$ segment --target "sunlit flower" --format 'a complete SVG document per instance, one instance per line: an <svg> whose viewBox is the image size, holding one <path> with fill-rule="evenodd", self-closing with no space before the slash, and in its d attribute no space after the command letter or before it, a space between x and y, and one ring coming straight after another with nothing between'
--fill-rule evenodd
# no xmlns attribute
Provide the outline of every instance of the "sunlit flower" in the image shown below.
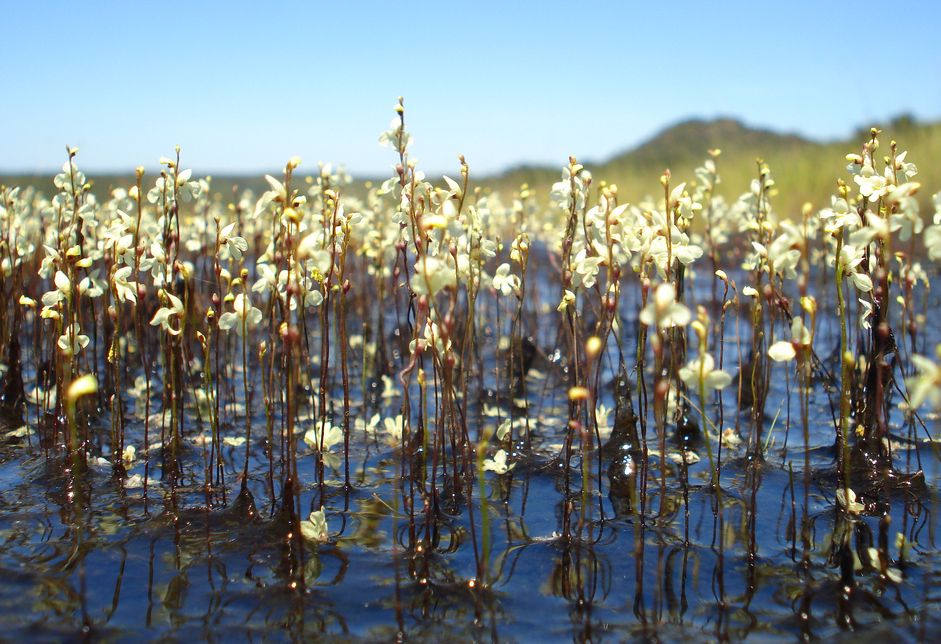
<svg viewBox="0 0 941 644"><path fill-rule="evenodd" d="M716 369L713 357L708 353L704 353L690 361L687 365L679 370L679 376L687 385L698 390L699 386L703 387L707 396L715 390L721 390L730 384L732 379L730 375L724 371Z"/></svg>
<svg viewBox="0 0 941 644"><path fill-rule="evenodd" d="M233 234L237 222L232 222L220 230L219 239L222 260L230 257L236 261L240 261L244 252L248 250L248 243L244 238Z"/></svg>
<svg viewBox="0 0 941 644"><path fill-rule="evenodd" d="M88 336L81 333L80 323L76 322L69 326L65 331L57 340L57 344L61 351L68 356L72 356L76 355L89 344L90 340Z"/></svg>
<svg viewBox="0 0 941 644"><path fill-rule="evenodd" d="M67 299L71 293L72 289L72 284L68 277L61 271L56 271L53 281L56 289L44 293L42 297L42 302L45 307L53 307L59 303Z"/></svg>
<svg viewBox="0 0 941 644"><path fill-rule="evenodd" d="M721 434L721 440L722 446L731 449L736 449L742 445L742 439L734 428L729 427L723 430Z"/></svg>
<svg viewBox="0 0 941 644"><path fill-rule="evenodd" d="M306 431L304 435L304 441L313 449L317 451L328 451L334 446L344 441L344 432L342 427L319 421L312 428Z"/></svg>
<svg viewBox="0 0 941 644"><path fill-rule="evenodd" d="M181 325L184 312L184 307L182 301L172 293L164 292L170 303L170 307L161 307L155 314L150 323L153 326L158 326L171 335L179 335L182 330Z"/></svg>
<svg viewBox="0 0 941 644"><path fill-rule="evenodd" d="M836 490L836 498L839 506L845 509L849 514L859 514L865 510L865 505L857 501L857 496L854 490L845 488L841 486Z"/></svg>
<svg viewBox="0 0 941 644"><path fill-rule="evenodd" d="M824 225L827 232L832 234L848 226L858 227L862 225L862 221L856 210L850 207L846 199L835 196L831 198L831 207L820 211L819 217L824 220Z"/></svg>
<svg viewBox="0 0 941 644"><path fill-rule="evenodd" d="M125 266L115 271L112 280L112 285L117 298L121 302L130 301L136 303L137 299L137 291L138 285L136 281L127 281L132 271L132 266Z"/></svg>
<svg viewBox="0 0 941 644"><path fill-rule="evenodd" d="M864 161L859 173L854 176L854 180L859 187L860 195L874 201L886 193L887 187L887 182L884 176L877 173L873 167L871 158L867 156Z"/></svg>
<svg viewBox="0 0 941 644"><path fill-rule="evenodd" d="M778 341L771 345L768 350L768 354L772 360L780 362L793 360L797 356L797 351L805 349L810 346L812 339L810 331L803 325L803 320L799 317L795 316L792 320L791 329L791 341Z"/></svg>
<svg viewBox="0 0 941 644"><path fill-rule="evenodd" d="M913 354L912 360L918 372L916 376L906 379L906 383L909 393L909 402L912 409L917 409L927 402L934 409L941 409L941 367L928 357ZM936 349L937 356L941 359L941 344Z"/></svg>
<svg viewBox="0 0 941 644"><path fill-rule="evenodd" d="M389 442L394 445L398 445L401 444L404 430L404 419L402 413L394 417L387 417L382 420L383 430Z"/></svg>
<svg viewBox="0 0 941 644"><path fill-rule="evenodd" d="M233 305L234 311L223 313L220 317L218 323L220 329L227 330L234 328L239 335L242 335L244 331L257 325L262 320L263 315L260 309L252 306L250 297L246 294L239 293L235 298Z"/></svg>
<svg viewBox="0 0 941 644"><path fill-rule="evenodd" d="M93 270L80 281L78 287L78 292L85 297L94 298L100 297L105 292L106 284L98 277L101 270L97 268Z"/></svg>
<svg viewBox="0 0 941 644"><path fill-rule="evenodd" d="M862 308L859 318L859 325L861 329L868 330L871 328L870 318L873 312L873 303L863 299L857 299Z"/></svg>
<svg viewBox="0 0 941 644"><path fill-rule="evenodd" d="M397 152L404 155L408 147L412 142L412 137L404 128L402 120L398 115L391 121L389 129L381 134L379 138L379 142L381 146L393 148ZM396 106L396 112L401 113L403 103L399 102Z"/></svg>
<svg viewBox="0 0 941 644"><path fill-rule="evenodd" d="M864 292L872 291L873 285L871 278L860 271L860 266L864 258L863 249L854 246L846 243L842 248L839 257L839 261L845 274L859 291Z"/></svg>
<svg viewBox="0 0 941 644"><path fill-rule="evenodd" d="M588 255L586 250L582 248L575 256L572 261L573 276L573 282L575 286L582 286L586 288L590 288L594 286L601 262L603 258L597 255L593 256Z"/></svg>
<svg viewBox="0 0 941 644"><path fill-rule="evenodd" d="M688 308L675 300L676 294L674 286L669 283L662 283L657 288L651 301L644 307L639 316L640 322L648 326L657 326L662 329L690 324L691 314Z"/></svg>
<svg viewBox="0 0 941 644"><path fill-rule="evenodd" d="M483 471L491 471L497 474L504 474L511 470L515 467L515 463L508 465L507 462L508 453L503 449L499 449L492 458L485 459L483 463Z"/></svg>
<svg viewBox="0 0 941 644"><path fill-rule="evenodd" d="M457 288L457 276L454 268L438 258L427 256L423 256L415 265L411 282L412 290L419 295L435 295L445 288Z"/></svg>
<svg viewBox="0 0 941 644"><path fill-rule="evenodd" d="M552 185L550 196L552 203L561 209L568 210L574 206L577 211L585 207L586 191L585 182L590 178L590 174L584 170L582 165L577 163L572 159L570 163L562 169L562 179Z"/></svg>
<svg viewBox="0 0 941 644"><path fill-rule="evenodd" d="M566 289L563 294L563 296L557 308L558 311L561 312L565 311L568 307L573 306L576 302L576 297L574 293L570 290Z"/></svg>
<svg viewBox="0 0 941 644"><path fill-rule="evenodd" d="M316 543L323 543L329 541L329 533L325 513L325 509L322 505L319 511L311 512L308 519L302 522L300 527L302 536L309 541Z"/></svg>
<svg viewBox="0 0 941 644"><path fill-rule="evenodd" d="M507 263L502 263L497 269L493 277L493 287L504 296L508 296L513 293L517 293L520 288L521 282L518 276L511 273L511 266Z"/></svg>

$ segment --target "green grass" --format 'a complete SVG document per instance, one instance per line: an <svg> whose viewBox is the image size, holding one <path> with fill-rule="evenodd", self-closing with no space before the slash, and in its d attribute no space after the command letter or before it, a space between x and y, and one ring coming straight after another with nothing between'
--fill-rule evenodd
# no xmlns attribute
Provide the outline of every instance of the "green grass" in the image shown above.
<svg viewBox="0 0 941 644"><path fill-rule="evenodd" d="M637 147L602 162L579 159L592 172L595 183L601 180L617 184L623 200L635 201L647 195L659 195L659 178L665 168L671 169L674 183L694 180L694 168L701 165L710 149L720 148L722 153L717 162L722 181L717 192L731 201L747 190L751 180L757 176L756 158L760 158L769 164L779 192L772 203L781 216L799 216L803 203L810 201L817 209L829 205L829 197L836 191L835 176L849 179L844 158L847 153L860 151L861 142L868 139L868 125L845 139L823 142L749 127L729 118L708 121L692 120L669 127ZM889 154L889 141L897 139L900 151L909 150L907 160L915 162L920 170L916 180L929 187L941 185L941 167L933 161L941 157L941 122L918 123L907 117L898 117L888 124L873 124L883 129L881 154ZM516 168L486 181L495 190L509 195L523 182L529 183L540 197L545 198L552 183L558 180L564 160L559 160L559 169L533 166ZM920 193L923 209L930 200L930 194Z"/></svg>

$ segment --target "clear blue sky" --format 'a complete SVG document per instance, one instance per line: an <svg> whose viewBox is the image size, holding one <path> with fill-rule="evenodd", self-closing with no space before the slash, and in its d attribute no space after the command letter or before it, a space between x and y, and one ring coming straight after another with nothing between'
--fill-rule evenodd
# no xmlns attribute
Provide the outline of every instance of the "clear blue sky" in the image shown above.
<svg viewBox="0 0 941 644"><path fill-rule="evenodd" d="M759 125L825 138L848 134L853 128L906 111L924 119L941 118L941 3L835 2L573 2L267 2L20 2L0 4L4 27L0 39L0 125L0 171L43 171L62 165L65 144L80 145L80 166L89 171L129 171L139 163L151 167L178 143L183 146L184 164L201 173L277 171L292 154L301 156L308 171L320 160L345 163L353 173L388 173L394 153L377 145L378 134L388 126L396 96L405 96L414 155L427 171L455 171L457 153L464 153L476 174L493 172L524 161L562 165L569 154L597 161L644 140L661 128L685 117L728 115Z"/></svg>

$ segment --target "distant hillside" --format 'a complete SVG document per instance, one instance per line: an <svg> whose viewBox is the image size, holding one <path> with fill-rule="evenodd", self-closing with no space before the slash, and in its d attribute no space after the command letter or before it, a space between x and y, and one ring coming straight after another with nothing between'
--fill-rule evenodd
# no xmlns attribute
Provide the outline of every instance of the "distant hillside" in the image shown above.
<svg viewBox="0 0 941 644"><path fill-rule="evenodd" d="M927 217L931 194L941 189L941 122L920 123L905 115L887 123L862 125L852 137L828 142L814 141L800 136L751 127L732 119L688 120L666 128L636 147L602 161L579 159L593 174L595 179L617 184L623 201L635 202L648 195L659 195L659 178L664 169L670 168L675 183L694 180L693 170L707 158L708 149L722 149L718 164L721 181L718 192L731 201L746 190L757 173L756 159L761 158L770 165L779 193L772 202L781 215L798 215L803 203L809 201L819 208L828 203L838 178L848 179L844 157L849 152L858 152L872 125L883 128L881 154L888 154L890 140L898 140L900 150L909 150L908 159L919 167L918 179L924 187L920 196ZM550 185L559 179L564 158L555 166L522 165L474 181L509 198L524 182L535 188L539 200L547 202ZM262 175L252 176L216 176L213 180L213 191L228 201L235 190L250 188L258 194L268 188ZM103 197L111 188L132 186L133 176L100 175L90 173L96 192ZM50 176L0 176L0 185L36 185L48 194L54 191ZM358 180L346 193L363 196L364 185Z"/></svg>
<svg viewBox="0 0 941 644"><path fill-rule="evenodd" d="M602 162L580 159L593 174L595 179L617 184L623 200L636 201L644 196L660 194L659 178L664 169L669 168L675 182L694 180L693 170L707 158L708 149L722 149L718 164L721 181L719 193L732 200L746 190L757 173L756 159L760 158L769 164L780 193L772 201L780 214L799 214L802 204L808 201L819 207L827 203L835 188L837 178L847 179L845 154L858 151L868 136L869 125L860 127L851 138L826 142L813 141L797 135L750 127L733 119L723 118L712 120L688 120L666 128L638 146ZM941 122L921 123L903 115L886 124L872 124L882 129L880 153L887 154L892 138L898 141L900 150L909 150L908 159L919 167L918 181L923 184L922 203L927 206L931 194L941 189L941 166L935 161L941 158ZM537 194L546 195L551 184L559 179L563 158L557 168L530 166L514 168L484 181L501 193L511 193L524 181L537 189Z"/></svg>

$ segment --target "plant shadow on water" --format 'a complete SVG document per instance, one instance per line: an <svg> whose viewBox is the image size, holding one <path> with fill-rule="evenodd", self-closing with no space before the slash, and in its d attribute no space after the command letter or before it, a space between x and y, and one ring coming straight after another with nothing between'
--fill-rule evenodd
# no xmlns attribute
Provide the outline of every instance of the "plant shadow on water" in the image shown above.
<svg viewBox="0 0 941 644"><path fill-rule="evenodd" d="M697 173L697 184L673 186L665 172L663 198L630 210L617 205L616 187L602 184L589 210L591 178L573 158L553 190L553 208L541 210L524 187L511 208L468 188L468 167L436 189L409 162L402 103L386 140L399 154L398 174L362 202L340 200L344 177L325 166L302 193L292 187L295 158L259 200L247 195L228 210L173 160L149 193L142 182L100 205L83 186L71 150L53 201L3 188L5 237L18 249L2 280L3 416L0 440L0 623L9 639L139 638L306 639L321 635L376 640L800 639L896 636L922 641L938 624L938 450L917 408L935 395L914 377L931 371L916 355L941 341L938 324L915 313L917 277L903 283L899 321L886 310L888 240L851 213L904 217L915 190L896 173L894 190L869 186L875 131L855 171L870 192L845 204L847 184L811 235L809 210L801 231L772 217L768 169L734 207L712 197L716 153ZM832 308L852 282L858 306ZM918 289L924 312L941 306L934 292ZM55 229L54 239L27 221L29 212ZM906 330L903 348L890 341L890 324ZM850 241L867 255L844 257ZM825 258L838 258L833 282ZM713 269L694 272L696 258Z"/></svg>

